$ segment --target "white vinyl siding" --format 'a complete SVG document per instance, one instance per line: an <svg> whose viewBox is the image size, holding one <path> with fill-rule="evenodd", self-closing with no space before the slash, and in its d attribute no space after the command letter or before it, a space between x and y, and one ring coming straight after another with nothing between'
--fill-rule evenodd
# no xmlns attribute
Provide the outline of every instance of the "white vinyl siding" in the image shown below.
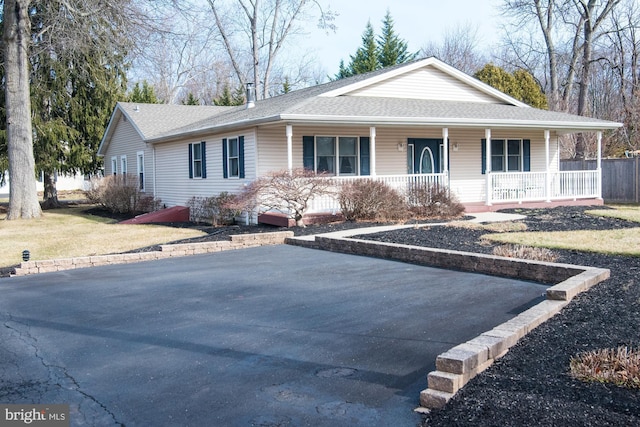
<svg viewBox="0 0 640 427"><path fill-rule="evenodd" d="M156 148L156 167L157 173L156 182L157 188L156 195L166 206L185 205L191 197L209 197L217 195L222 192L238 193L246 184L255 178L255 132L252 128L232 134L223 134L207 135L195 140L185 140L177 142L158 144ZM245 179L223 179L222 140L240 136L244 136L244 149ZM206 140L206 179L189 179L188 145L199 143Z"/></svg>
<svg viewBox="0 0 640 427"><path fill-rule="evenodd" d="M499 103L500 101L433 67L424 67L414 71L346 94L350 96L383 97L394 98L417 99L470 102Z"/></svg>
<svg viewBox="0 0 640 427"><path fill-rule="evenodd" d="M118 174L122 173L122 159L133 159L137 161L139 152L144 153L144 161L145 181L144 186L147 193L153 194L153 179L152 175L153 171L152 158L153 160L152 148L147 146L141 139L139 135L131 124L127 121L120 119L117 124L111 140L105 152L104 159L105 177L114 173L114 165ZM127 169L130 174L134 172L127 163ZM117 162L109 162L105 159L115 158Z"/></svg>

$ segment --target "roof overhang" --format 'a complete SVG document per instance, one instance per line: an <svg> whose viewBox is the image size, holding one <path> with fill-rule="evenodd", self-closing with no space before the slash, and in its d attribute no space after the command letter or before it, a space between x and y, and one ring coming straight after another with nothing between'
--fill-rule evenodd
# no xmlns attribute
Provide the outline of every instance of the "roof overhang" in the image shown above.
<svg viewBox="0 0 640 427"><path fill-rule="evenodd" d="M321 115L284 114L253 120L244 120L217 126L212 126L178 134L160 137L146 140L149 144L158 144L188 139L195 139L213 134L218 134L262 125L277 124L322 125L337 125L346 126L350 125L369 126L389 126L400 127L405 126L455 128L527 129L555 130L562 133L572 133L584 131L594 131L613 130L623 126L622 123L599 121L588 121L582 122L560 121L513 120L436 118L422 117L418 118L412 117L347 116L337 115L333 116Z"/></svg>
<svg viewBox="0 0 640 427"><path fill-rule="evenodd" d="M466 118L462 119L447 118L383 117L343 116L317 116L289 114L281 116L281 120L292 123L348 125L352 124L374 126L378 125L391 126L418 126L464 128L516 128L549 129L570 131L587 131L612 130L623 126L622 123L598 121L587 121L583 122L561 121L515 120L473 119Z"/></svg>

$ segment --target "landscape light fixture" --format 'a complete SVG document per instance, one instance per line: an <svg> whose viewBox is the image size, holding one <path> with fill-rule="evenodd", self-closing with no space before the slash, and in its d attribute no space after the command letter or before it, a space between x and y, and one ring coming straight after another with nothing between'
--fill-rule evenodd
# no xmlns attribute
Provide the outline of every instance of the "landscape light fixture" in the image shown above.
<svg viewBox="0 0 640 427"><path fill-rule="evenodd" d="M30 251L25 249L22 253L22 258L25 262L29 261L30 257Z"/></svg>

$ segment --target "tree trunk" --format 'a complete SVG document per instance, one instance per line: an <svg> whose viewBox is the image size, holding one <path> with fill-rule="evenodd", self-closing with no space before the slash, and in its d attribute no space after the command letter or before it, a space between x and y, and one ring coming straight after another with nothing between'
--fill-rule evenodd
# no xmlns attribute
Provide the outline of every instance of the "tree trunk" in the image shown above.
<svg viewBox="0 0 640 427"><path fill-rule="evenodd" d="M59 208L62 206L59 201L57 192L55 174L52 172L44 172L44 192L42 208L45 209L52 209Z"/></svg>
<svg viewBox="0 0 640 427"><path fill-rule="evenodd" d="M28 12L29 0L4 0L4 11L5 74L6 82L5 86L7 135L10 189L9 209L7 215L7 219L21 219L36 218L41 216L41 210L37 195L35 173L35 163L33 151L28 52L31 28Z"/></svg>

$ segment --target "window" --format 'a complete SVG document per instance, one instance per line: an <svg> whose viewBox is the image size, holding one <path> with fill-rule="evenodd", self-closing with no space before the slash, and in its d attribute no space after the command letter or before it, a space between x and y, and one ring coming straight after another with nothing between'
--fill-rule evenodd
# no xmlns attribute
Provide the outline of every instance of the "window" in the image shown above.
<svg viewBox="0 0 640 427"><path fill-rule="evenodd" d="M206 142L202 141L204 142L189 144L189 178L206 178Z"/></svg>
<svg viewBox="0 0 640 427"><path fill-rule="evenodd" d="M127 158L126 156L122 156L120 157L121 165L121 174L126 175L127 173Z"/></svg>
<svg viewBox="0 0 640 427"><path fill-rule="evenodd" d="M303 139L303 164L306 169L310 169L318 173L325 173L331 175L369 175L369 164L370 160L369 151L369 137L331 136L305 136Z"/></svg>
<svg viewBox="0 0 640 427"><path fill-rule="evenodd" d="M112 173L113 175L117 175L117 156L116 158L115 156L111 158L111 167Z"/></svg>
<svg viewBox="0 0 640 427"><path fill-rule="evenodd" d="M144 169L144 152L141 151L137 153L137 171L139 182L139 188L141 191L145 191Z"/></svg>
<svg viewBox="0 0 640 427"><path fill-rule="evenodd" d="M238 138L229 138L228 141L228 165L229 177L239 177L239 149Z"/></svg>
<svg viewBox="0 0 640 427"><path fill-rule="evenodd" d="M327 173L333 175L335 174L335 161L336 157L335 155L336 149L335 144L336 138L332 137L316 137L316 171L322 173Z"/></svg>
<svg viewBox="0 0 640 427"><path fill-rule="evenodd" d="M353 137L339 137L339 163L340 167L339 172L340 175L356 175L358 170L357 165L358 153L357 138Z"/></svg>
<svg viewBox="0 0 640 427"><path fill-rule="evenodd" d="M518 139L491 139L491 172L507 172L530 171L530 140ZM485 174L486 140L482 139L482 173Z"/></svg>
<svg viewBox="0 0 640 427"><path fill-rule="evenodd" d="M244 151L244 136L239 136L237 137L226 138L222 140L223 156L223 178L236 178L241 179L245 178Z"/></svg>

